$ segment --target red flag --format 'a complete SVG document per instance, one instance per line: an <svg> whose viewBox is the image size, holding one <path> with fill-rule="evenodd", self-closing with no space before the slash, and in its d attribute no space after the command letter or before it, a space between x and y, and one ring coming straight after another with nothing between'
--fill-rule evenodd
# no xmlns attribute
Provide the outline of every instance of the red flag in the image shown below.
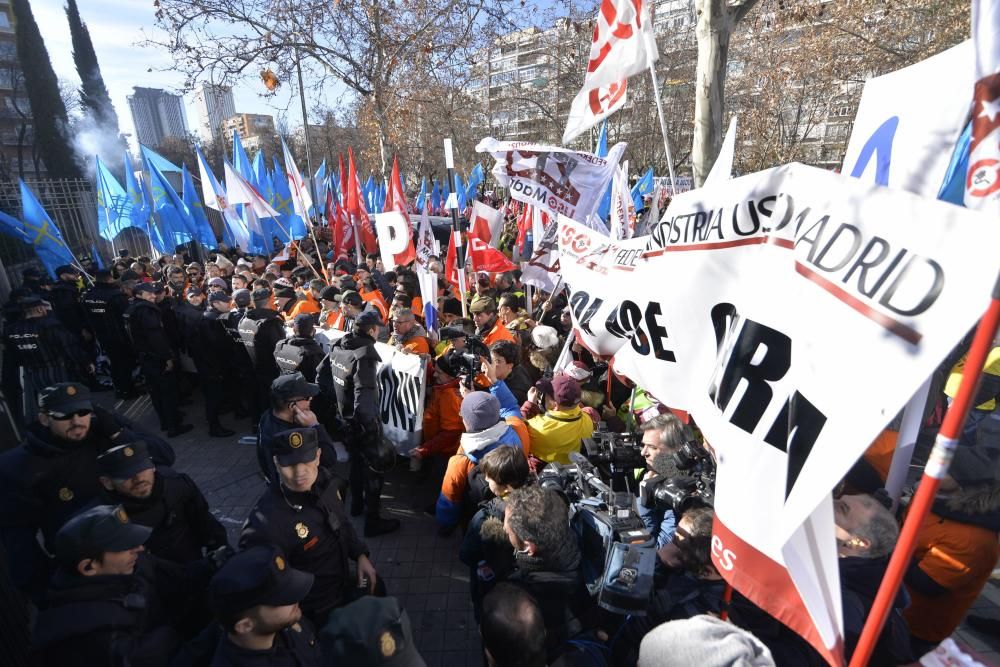
<svg viewBox="0 0 1000 667"><path fill-rule="evenodd" d="M468 257L472 267L476 271L499 272L511 271L518 267L499 250L491 246L476 236L470 235L468 239L469 251ZM451 244L448 251L451 252Z"/></svg>
<svg viewBox="0 0 1000 667"><path fill-rule="evenodd" d="M516 241L519 254L523 255L525 251L525 246L527 233L532 230L533 219L532 214L533 206L524 204L520 212L520 216L517 221L517 227L518 231Z"/></svg>
<svg viewBox="0 0 1000 667"><path fill-rule="evenodd" d="M332 190L327 190L326 210L327 224L332 233L332 243L335 259L343 257L350 257L350 250L353 245L353 230L346 220L346 216L342 208L335 200Z"/></svg>
<svg viewBox="0 0 1000 667"><path fill-rule="evenodd" d="M416 258L416 254L412 238L412 228L407 209L407 204L398 165L398 159L394 156L393 166L383 212L394 211L400 213L406 222L406 229L409 233L407 246L405 251L394 255L395 262L392 266L397 266L409 264Z"/></svg>
<svg viewBox="0 0 1000 667"><path fill-rule="evenodd" d="M339 162L339 175L340 179L339 182L341 193L340 191L339 206L346 206L348 194L348 180L346 176L345 168L342 154L338 154Z"/></svg>
<svg viewBox="0 0 1000 667"><path fill-rule="evenodd" d="M457 265L457 257L454 232L449 235L449 244L446 257L445 266L445 279L457 288L460 288Z"/></svg>
<svg viewBox="0 0 1000 667"><path fill-rule="evenodd" d="M364 204L364 195L357 177L354 159L353 150L349 148L349 180L347 198L347 212L358 225L358 233L366 253L374 253L377 249L377 242L375 234L370 222L368 213Z"/></svg>

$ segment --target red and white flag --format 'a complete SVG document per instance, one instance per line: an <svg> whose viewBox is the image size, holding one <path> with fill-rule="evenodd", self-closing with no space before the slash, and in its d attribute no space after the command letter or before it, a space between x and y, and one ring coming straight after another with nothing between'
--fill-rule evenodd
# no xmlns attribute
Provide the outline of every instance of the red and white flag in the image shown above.
<svg viewBox="0 0 1000 667"><path fill-rule="evenodd" d="M627 78L648 68L659 57L647 6L642 0L603 0L594 30L590 54L583 87L572 103L566 129L561 143L565 145L624 105L626 100Z"/></svg>
<svg viewBox="0 0 1000 667"><path fill-rule="evenodd" d="M480 201L475 201L472 206L471 221L469 234L496 248L503 228L504 217L502 212Z"/></svg>
<svg viewBox="0 0 1000 667"><path fill-rule="evenodd" d="M984 209L991 207L995 212L1000 201L1000 0L972 0L972 34L975 51L975 72L976 80L972 110L972 129L964 203L967 208Z"/></svg>
<svg viewBox="0 0 1000 667"><path fill-rule="evenodd" d="M311 219L308 212L313 205L310 189L306 184L295 163L294 158L283 139L282 141L285 165L289 188L292 198L295 214L300 216L302 220L311 224Z"/></svg>
<svg viewBox="0 0 1000 667"><path fill-rule="evenodd" d="M610 235L613 240L631 239L634 235L636 223L636 214L635 207L628 184L628 161L626 161L623 168L619 166L612 180L612 189L610 215Z"/></svg>
<svg viewBox="0 0 1000 667"><path fill-rule="evenodd" d="M415 266L425 271L429 271L429 267L430 259L435 253L434 237L432 227L428 217L429 198L425 198L424 206L421 212L415 251Z"/></svg>
<svg viewBox="0 0 1000 667"><path fill-rule="evenodd" d="M375 233L370 222L369 215L364 203L365 199L357 174L352 149L349 149L348 176L349 181L348 188L346 209L353 225L356 225L357 234L360 240L362 247L366 253L376 252L377 242Z"/></svg>
<svg viewBox="0 0 1000 667"><path fill-rule="evenodd" d="M412 230L397 160L394 156L393 166L382 218L376 217L376 229L378 233L380 249L383 256L383 262L386 267L406 265L413 261L416 255L412 237ZM390 212L398 213L398 217L385 217Z"/></svg>

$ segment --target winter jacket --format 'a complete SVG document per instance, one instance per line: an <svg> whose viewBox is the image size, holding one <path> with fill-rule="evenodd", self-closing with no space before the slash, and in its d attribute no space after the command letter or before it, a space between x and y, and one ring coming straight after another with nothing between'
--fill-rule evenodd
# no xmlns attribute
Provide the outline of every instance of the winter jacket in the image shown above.
<svg viewBox="0 0 1000 667"><path fill-rule="evenodd" d="M322 310L320 305L310 292L306 291L301 299L297 301L288 314L283 316L287 322L292 322L299 314L318 314Z"/></svg>
<svg viewBox="0 0 1000 667"><path fill-rule="evenodd" d="M580 451L582 439L591 437L594 429L594 424L591 418L584 414L579 406L564 410L550 410L541 415L531 418L527 423L531 444L531 454L537 458L547 462L570 463L569 454Z"/></svg>
<svg viewBox="0 0 1000 667"><path fill-rule="evenodd" d="M468 486L469 476L473 469L487 453L501 446L521 447L524 451L524 444L513 427L505 420L488 429L473 433L462 433L459 452L450 458L436 506L436 519L441 526L453 526L459 522ZM510 421L521 421L513 416Z"/></svg>
<svg viewBox="0 0 1000 667"><path fill-rule="evenodd" d="M459 379L447 383L434 386L425 407L423 422L423 441L421 448L429 453L444 453L450 455L454 453L454 449L446 451L445 443L450 443L459 434L465 430L460 413L462 398L459 392Z"/></svg>

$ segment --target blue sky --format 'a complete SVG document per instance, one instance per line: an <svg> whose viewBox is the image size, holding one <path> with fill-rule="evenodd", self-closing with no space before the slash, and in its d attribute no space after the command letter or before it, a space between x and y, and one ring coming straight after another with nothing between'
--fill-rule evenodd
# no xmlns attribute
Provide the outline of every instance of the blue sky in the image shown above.
<svg viewBox="0 0 1000 667"><path fill-rule="evenodd" d="M152 0L77 0L82 17L89 29L105 81L119 117L122 132L132 135L131 143L135 151L134 130L126 99L134 86L162 88L175 92L183 85L184 79L180 73L156 71L171 66L171 59L167 53L136 45L147 35L156 34L153 15L154 9ZM69 30L64 8L65 0L33 0L31 4L57 76L79 86L79 81L73 61ZM297 97L289 106L289 97L296 92L291 86L283 85L275 98L265 100L257 94L264 88L251 79L233 88L237 112L262 113L278 117L286 107L289 127L302 125ZM191 132L197 132L198 118L191 100L192 94L186 94L187 122Z"/></svg>

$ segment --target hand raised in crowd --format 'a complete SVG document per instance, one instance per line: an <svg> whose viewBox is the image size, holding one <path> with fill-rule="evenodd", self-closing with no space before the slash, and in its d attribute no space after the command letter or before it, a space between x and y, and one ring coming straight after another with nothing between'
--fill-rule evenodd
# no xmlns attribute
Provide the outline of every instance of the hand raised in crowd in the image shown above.
<svg viewBox="0 0 1000 667"><path fill-rule="evenodd" d="M542 305L542 309L544 312L548 312L552 310L553 306L552 301L550 300L546 300Z"/></svg>
<svg viewBox="0 0 1000 667"><path fill-rule="evenodd" d="M303 427L312 427L318 425L318 418L312 410L308 408L300 408L297 402L292 404L292 409L295 423Z"/></svg>
<svg viewBox="0 0 1000 667"><path fill-rule="evenodd" d="M481 361L481 371L486 376L489 381L490 385L496 384L497 380L496 372L492 364L484 357L480 357Z"/></svg>
<svg viewBox="0 0 1000 667"><path fill-rule="evenodd" d="M367 587L369 593L374 593L377 577L377 573L374 566L366 555L362 554L357 558L357 579L359 588L365 585L365 580L367 577Z"/></svg>
<svg viewBox="0 0 1000 667"><path fill-rule="evenodd" d="M536 403L539 397L538 391L536 387L532 386L527 393L527 397L528 401L532 403Z"/></svg>
<svg viewBox="0 0 1000 667"><path fill-rule="evenodd" d="M174 363L173 359L170 359L166 361L165 366L165 370L166 372L170 372L174 370Z"/></svg>

